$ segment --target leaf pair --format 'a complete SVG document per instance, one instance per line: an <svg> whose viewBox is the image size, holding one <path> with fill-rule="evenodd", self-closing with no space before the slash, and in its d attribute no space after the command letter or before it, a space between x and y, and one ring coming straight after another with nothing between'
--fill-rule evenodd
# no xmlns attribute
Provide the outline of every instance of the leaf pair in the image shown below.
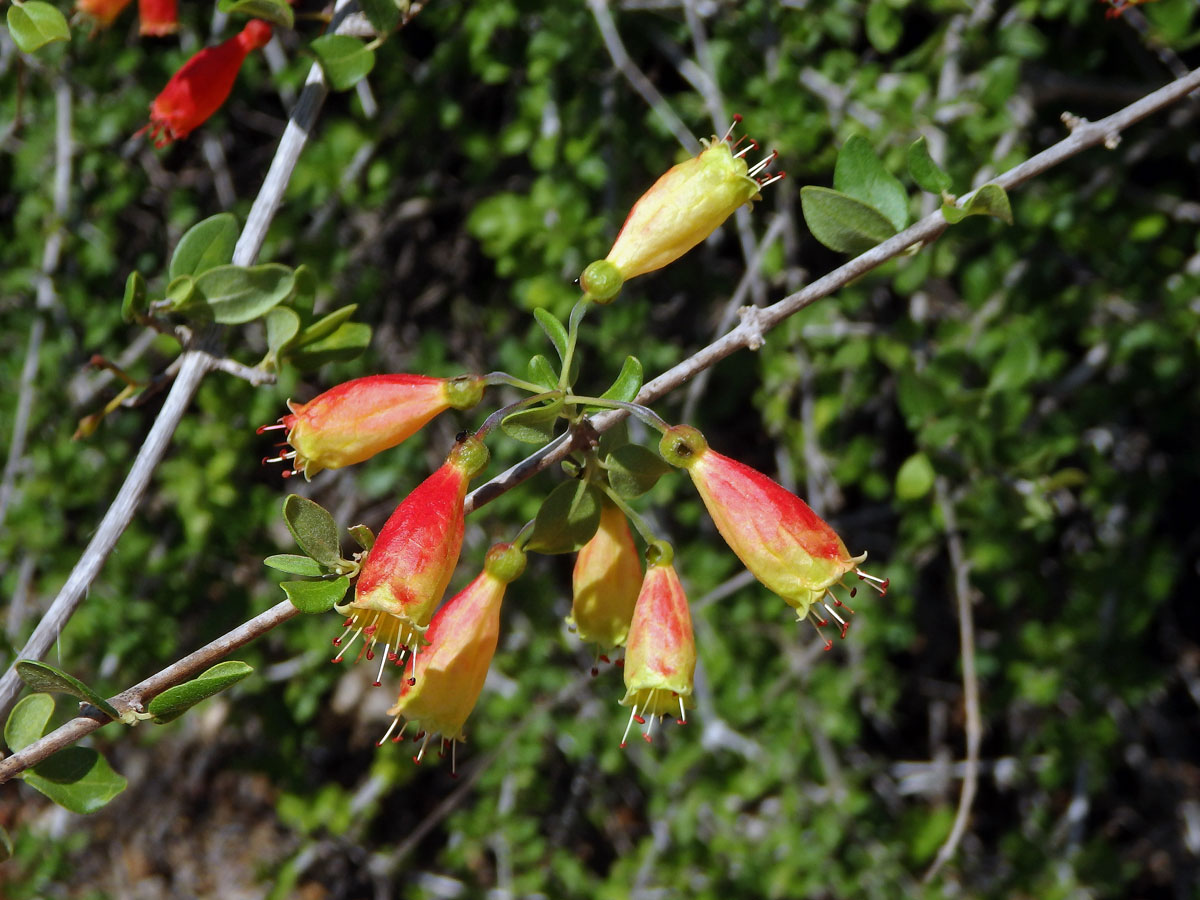
<svg viewBox="0 0 1200 900"><path fill-rule="evenodd" d="M293 494L285 498L283 509L284 520L296 543L307 555L285 554L273 555L264 561L267 566L286 573L317 578L321 580L283 582L281 586L294 606L301 612L312 614L327 612L343 598L350 586L350 575L357 573L360 563L356 560L346 560L341 553L337 527L330 513L315 502ZM366 525L358 525L349 529L351 536L365 552L374 545L374 535Z"/></svg>

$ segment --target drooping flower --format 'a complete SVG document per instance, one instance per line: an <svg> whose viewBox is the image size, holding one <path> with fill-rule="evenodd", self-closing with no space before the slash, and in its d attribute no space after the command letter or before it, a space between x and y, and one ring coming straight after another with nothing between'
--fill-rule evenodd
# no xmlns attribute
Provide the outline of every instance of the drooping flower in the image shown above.
<svg viewBox="0 0 1200 900"><path fill-rule="evenodd" d="M582 272L580 285L594 301L607 302L614 298L625 281L668 265L704 240L742 205L761 199L760 189L783 177L783 173L768 175L764 171L776 157L775 152L751 168L743 157L758 145L751 139L740 151L730 141L733 126L722 139L702 140L705 149L698 155L671 168L635 203L606 258L592 263Z"/></svg>
<svg viewBox="0 0 1200 900"><path fill-rule="evenodd" d="M213 115L229 96L240 67L250 51L264 46L271 39L272 27L262 20L252 19L239 34L220 44L202 49L184 64L172 77L150 106L150 124L146 126L156 147L163 147L175 140L182 139Z"/></svg>
<svg viewBox="0 0 1200 900"><path fill-rule="evenodd" d="M631 715L621 742L623 748L633 721L647 725L642 737L650 743L655 718L668 713L676 716L680 724L686 724L685 706L690 706L696 660L696 653L690 614L686 597L672 562L672 552L668 544L658 542L648 550L649 563L637 601L628 637L624 669L625 695L620 703L631 708Z"/></svg>
<svg viewBox="0 0 1200 900"><path fill-rule="evenodd" d="M463 502L470 479L485 467L490 454L478 437L467 436L453 448L444 464L413 491L397 507L380 532L363 565L355 587L355 600L336 609L347 617L343 634L332 642L341 649L333 661L338 662L361 635L364 643L358 654L373 660L377 645L384 645L376 685L380 683L385 662L402 663L406 650L414 667L432 612L446 590L460 554L464 528Z"/></svg>
<svg viewBox="0 0 1200 900"><path fill-rule="evenodd" d="M76 0L76 11L93 24L94 31L109 27L126 7L131 0Z"/></svg>
<svg viewBox="0 0 1200 900"><path fill-rule="evenodd" d="M463 590L440 607L434 615L426 633L428 644L417 658L413 678L404 680L396 703L388 712L394 719L378 745L382 745L391 735L402 717L406 722L392 740L399 742L410 724L416 725L416 737L423 742L413 761L420 762L432 736L440 735L443 754L447 741L452 745L452 772L454 765L454 744L465 740L463 725L477 702L498 642L500 611L506 587L525 570L525 554L516 546L502 543L492 546L487 555L483 572Z"/></svg>
<svg viewBox="0 0 1200 900"><path fill-rule="evenodd" d="M624 645L643 579L642 568L625 515L613 503L606 501L602 507L597 533L579 551L573 571L573 596L571 613L567 620L582 640L596 643L601 652Z"/></svg>
<svg viewBox="0 0 1200 900"><path fill-rule="evenodd" d="M139 34L143 36L163 36L175 33L179 28L177 8L177 0L138 0L139 6Z"/></svg>
<svg viewBox="0 0 1200 900"><path fill-rule="evenodd" d="M448 379L418 375L392 374L363 377L343 383L302 404L287 403L292 412L279 420L280 424L264 426L258 432L282 428L287 430L287 441L293 449L265 462L291 461L293 468L284 474L303 473L307 479L324 469L335 469L361 462L404 441L440 413L450 408L467 409L477 404L483 395L484 381L481 376L469 375Z"/></svg>
<svg viewBox="0 0 1200 900"><path fill-rule="evenodd" d="M852 572L883 594L889 582L866 573L858 567L867 555L851 556L839 536L799 498L764 474L710 449L699 430L682 424L667 430L660 443L660 453L670 464L687 469L709 513L725 541L756 578L795 609L799 619L810 618L820 634L820 627L829 624L817 610L818 604L839 623L843 638L849 625L834 607L852 611L830 591L835 584L845 587L844 578ZM833 642L826 639L826 650Z"/></svg>

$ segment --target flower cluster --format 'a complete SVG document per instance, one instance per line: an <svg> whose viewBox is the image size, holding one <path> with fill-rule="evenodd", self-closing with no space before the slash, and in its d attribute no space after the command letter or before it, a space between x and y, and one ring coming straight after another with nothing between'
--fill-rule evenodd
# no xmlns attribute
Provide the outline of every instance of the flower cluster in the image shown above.
<svg viewBox="0 0 1200 900"><path fill-rule="evenodd" d="M498 645L500 610L508 585L525 570L527 551L554 553L576 550L568 627L595 647L597 663L623 647L624 696L619 703L631 709L620 746L637 722L647 743L664 715L685 724L698 657L689 607L671 547L629 504L672 467L686 470L722 538L755 578L814 626L828 651L834 644L821 630L832 622L845 639L853 611L845 603L856 594L852 576L883 594L889 583L861 569L865 554L852 555L838 535L805 502L766 475L711 449L700 431L688 425L670 426L645 408L607 393L599 398L575 396L567 386L578 320L573 314L569 331L559 323L564 373L552 390L502 373L444 379L415 375L383 375L357 379L327 391L264 429L285 429L289 448L265 462L284 462L307 477L362 461L403 441L441 412L476 406L487 384L504 383L534 394L495 413L473 434L463 433L443 464L400 503L359 565L353 599L335 608L345 617L334 660L380 657L374 683L380 685L389 662L401 672L399 696L389 712L393 720L379 743L398 742L412 729L420 746L413 760L421 762L432 739L454 756ZM511 542L493 545L478 577L439 607L459 560L464 530L463 502L470 482L490 460L483 439L495 424L528 438L529 423L560 415L576 428L588 407L624 407L663 433L656 454L637 446L605 451L584 439L566 466L578 480L553 496ZM637 202L607 258L588 267L581 280L586 296L577 309L614 297L624 280L665 265L701 241L775 176L761 174L774 156L751 168L742 158L754 143L740 150L726 138L711 141L701 155L670 170ZM646 547L639 554L635 530Z"/></svg>

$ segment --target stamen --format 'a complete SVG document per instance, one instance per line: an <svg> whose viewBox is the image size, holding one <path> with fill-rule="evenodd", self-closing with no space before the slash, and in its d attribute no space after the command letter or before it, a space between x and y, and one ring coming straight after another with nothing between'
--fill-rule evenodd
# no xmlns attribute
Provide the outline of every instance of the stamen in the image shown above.
<svg viewBox="0 0 1200 900"><path fill-rule="evenodd" d="M296 474L299 474L299 470L284 470L281 474L281 478L285 479L289 478Z"/></svg>
<svg viewBox="0 0 1200 900"><path fill-rule="evenodd" d="M393 743L400 743L403 739L404 733L411 722L407 721L402 727L400 731L392 740Z"/></svg>
<svg viewBox="0 0 1200 900"><path fill-rule="evenodd" d="M278 457L268 458L264 457L261 463L265 464L278 463L293 459L296 455L296 451L290 451L292 452L282 454Z"/></svg>
<svg viewBox="0 0 1200 900"><path fill-rule="evenodd" d="M408 682L410 686L416 684L416 678L415 673L417 652L419 648L419 642L414 644L413 648L409 651L409 657L411 661L411 674Z"/></svg>
<svg viewBox="0 0 1200 900"><path fill-rule="evenodd" d="M354 619L351 617L346 620L346 628L340 636L332 640L332 645L336 647L340 646L345 637L353 628Z"/></svg>
<svg viewBox="0 0 1200 900"><path fill-rule="evenodd" d="M833 643L831 639L826 638L821 630L821 626L828 625L826 621L821 619L811 610L807 618L816 630L818 635L825 642L824 650L828 651L832 649Z"/></svg>
<svg viewBox="0 0 1200 900"><path fill-rule="evenodd" d="M890 579L882 579L856 568L855 571L859 578L864 581L881 595L885 595L890 584Z"/></svg>
<svg viewBox="0 0 1200 900"><path fill-rule="evenodd" d="M682 725L686 725L686 715L682 696L678 696L678 701L680 713L678 724Z"/></svg>
<svg viewBox="0 0 1200 900"><path fill-rule="evenodd" d="M420 765L427 748L431 735L426 733L420 749L417 755L412 758L415 764Z"/></svg>
<svg viewBox="0 0 1200 900"><path fill-rule="evenodd" d="M390 654L390 644L385 644L385 651L382 655L380 664L376 679L373 683L373 686L381 686L381 681L384 668Z"/></svg>
<svg viewBox="0 0 1200 900"><path fill-rule="evenodd" d="M446 747L447 739L443 736L440 740L440 745L438 755L440 759L444 759L446 754Z"/></svg>
<svg viewBox="0 0 1200 900"><path fill-rule="evenodd" d="M778 156L778 152L773 150L770 154L758 163L753 166L748 170L747 175L752 178L762 171L772 163L773 163Z"/></svg>
<svg viewBox="0 0 1200 900"><path fill-rule="evenodd" d="M781 171L768 178L759 181L759 187L764 188L785 178L786 178L786 172Z"/></svg>
<svg viewBox="0 0 1200 900"><path fill-rule="evenodd" d="M393 719L391 724L381 739L377 743L377 747L380 747L388 740L399 721L400 717L398 714Z"/></svg>
<svg viewBox="0 0 1200 900"><path fill-rule="evenodd" d="M457 739L451 741L451 761L452 759L451 777L456 779L458 776L456 770L456 753Z"/></svg>
<svg viewBox="0 0 1200 900"><path fill-rule="evenodd" d="M331 662L337 663L340 662L344 654L354 643L362 632L361 628L354 632L354 634L348 642L341 649L339 653Z"/></svg>
<svg viewBox="0 0 1200 900"><path fill-rule="evenodd" d="M655 720L655 716L652 714L649 718L649 722L645 732L643 732L643 739L648 743L652 743L652 739L651 734Z"/></svg>
<svg viewBox="0 0 1200 900"><path fill-rule="evenodd" d="M733 114L731 125L721 140L728 141L730 138L735 128L742 122L743 118L740 114Z"/></svg>
<svg viewBox="0 0 1200 900"><path fill-rule="evenodd" d="M832 609L827 603L822 602L822 604L826 609L840 624L841 628L840 636L844 641L848 628L848 622L840 617L837 612Z"/></svg>
<svg viewBox="0 0 1200 900"><path fill-rule="evenodd" d="M752 139L749 139L749 143L739 151L733 154L733 158L744 158L747 153L758 150L760 145ZM742 139L739 139L738 144L740 144ZM738 146L735 143L735 148Z"/></svg>
<svg viewBox="0 0 1200 900"><path fill-rule="evenodd" d="M626 747L626 741L627 737L637 713L637 707L635 703L632 709L630 718L620 743L622 749Z"/></svg>
<svg viewBox="0 0 1200 900"><path fill-rule="evenodd" d="M287 426L280 422L264 425L256 429L256 434L261 435L269 431L280 430L286 430Z"/></svg>

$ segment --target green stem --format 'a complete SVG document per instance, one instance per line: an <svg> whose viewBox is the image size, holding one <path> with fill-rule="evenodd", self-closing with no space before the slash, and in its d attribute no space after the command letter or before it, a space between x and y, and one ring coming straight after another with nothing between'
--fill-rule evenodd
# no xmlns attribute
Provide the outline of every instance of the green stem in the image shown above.
<svg viewBox="0 0 1200 900"><path fill-rule="evenodd" d="M529 520L521 529L511 543L515 547L523 551L525 550L525 546L532 535L536 520Z"/></svg>
<svg viewBox="0 0 1200 900"><path fill-rule="evenodd" d="M540 393L545 392L546 386L537 384L517 378L505 372L497 371L483 376L485 386L507 385L533 393Z"/></svg>
<svg viewBox="0 0 1200 900"><path fill-rule="evenodd" d="M660 542L644 518L638 513L605 482L598 479L591 482L595 487L600 488L609 498L626 516L634 526L639 535L648 546Z"/></svg>
<svg viewBox="0 0 1200 900"><path fill-rule="evenodd" d="M551 399L561 398L562 392L558 390L553 390L540 393L501 408L490 415L476 432L475 436L480 440L484 439L493 427L509 414L543 401Z"/></svg>
<svg viewBox="0 0 1200 900"><path fill-rule="evenodd" d="M571 366L577 342L579 325L588 308L590 301L586 296L576 303L569 317L567 346L560 375L559 386L561 390L566 391L570 386L569 379Z"/></svg>
<svg viewBox="0 0 1200 900"><path fill-rule="evenodd" d="M648 425L664 433L672 427L654 411L639 404L611 399L575 395L568 393L564 398L564 403L595 406L612 409L624 409Z"/></svg>

